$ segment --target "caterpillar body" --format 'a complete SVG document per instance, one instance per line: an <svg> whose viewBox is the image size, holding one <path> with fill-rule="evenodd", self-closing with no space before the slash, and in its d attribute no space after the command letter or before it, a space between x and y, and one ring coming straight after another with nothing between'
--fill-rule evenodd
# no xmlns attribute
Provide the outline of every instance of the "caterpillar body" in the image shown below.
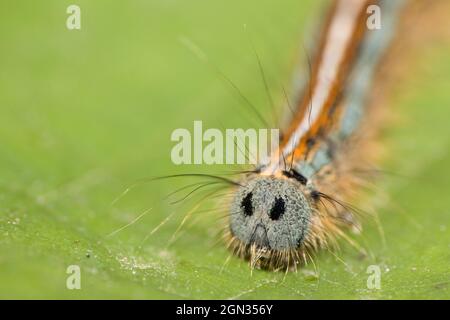
<svg viewBox="0 0 450 320"><path fill-rule="evenodd" d="M368 170L377 152L372 144L377 109L384 106L372 106L367 109L367 97L371 87L371 81L383 54L391 39L397 16L403 1L399 0L340 0L333 1L324 25L316 52L311 64L311 73L303 95L294 106L294 112L289 124L284 131L278 150L274 151L269 160L259 164L255 170L245 175L233 191L233 199L229 206L229 222L224 233L227 245L235 255L250 261L252 266L274 270L297 268L298 264L306 263L315 251L333 246L338 238L347 237L344 229L349 226L359 227L358 211L348 202L356 192L364 187ZM370 31L367 26L368 8L374 5L379 6L382 14L382 28Z"/></svg>

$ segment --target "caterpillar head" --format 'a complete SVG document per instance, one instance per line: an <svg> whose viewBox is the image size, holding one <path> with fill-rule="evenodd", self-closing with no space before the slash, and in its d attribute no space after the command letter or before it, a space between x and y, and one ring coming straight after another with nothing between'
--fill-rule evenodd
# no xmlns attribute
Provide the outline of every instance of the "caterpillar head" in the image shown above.
<svg viewBox="0 0 450 320"><path fill-rule="evenodd" d="M238 239L240 243L246 247L255 247L259 249L267 249L273 251L288 251L297 249L303 242L309 229L311 214L311 208L298 183L290 179L267 176L260 176L249 181L243 186L238 189L231 206L230 219L230 230L233 237Z"/></svg>

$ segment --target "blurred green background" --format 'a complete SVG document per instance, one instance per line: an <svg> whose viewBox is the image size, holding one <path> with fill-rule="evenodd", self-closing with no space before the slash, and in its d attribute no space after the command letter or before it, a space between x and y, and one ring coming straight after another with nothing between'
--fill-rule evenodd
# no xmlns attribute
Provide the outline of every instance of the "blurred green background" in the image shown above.
<svg viewBox="0 0 450 320"><path fill-rule="evenodd" d="M177 241L169 242L183 217L182 208L177 207L177 214L143 243L150 231L175 210L163 197L191 180L141 184L114 205L110 205L131 183L143 177L184 172L217 172L217 168L177 167L170 162L170 133L177 128L192 128L192 120L203 120L207 126L233 128L251 125L245 111L211 67L202 62L180 40L189 39L259 107L267 113L268 104L251 41L261 57L271 90L277 104L282 105L282 86L289 91L294 65L305 60L303 44L318 21L322 1L270 0L228 1L186 0L76 1L81 9L81 30L66 29L66 9L73 1L54 0L32 1L0 1L0 298L258 298L275 299L346 298L367 299L390 298L449 298L450 263L450 161L448 120L450 116L450 41L441 37L432 38L417 52L402 81L395 84L390 102L402 117L384 136L391 153L386 168L403 176L381 179L378 186L385 194L374 198L384 231L384 242L375 223L368 223L360 240L369 253L366 257L344 244L336 256L324 251L316 258L316 267L309 265L298 272L289 274L254 271L251 276L248 264L233 258L223 267L229 254L222 244L216 245L218 226L213 214L198 216L183 229ZM81 266L81 290L66 290L66 268L70 265ZM374 263L382 269L381 290L368 290L366 268ZM131 222L149 207L150 212L122 231L108 235Z"/></svg>

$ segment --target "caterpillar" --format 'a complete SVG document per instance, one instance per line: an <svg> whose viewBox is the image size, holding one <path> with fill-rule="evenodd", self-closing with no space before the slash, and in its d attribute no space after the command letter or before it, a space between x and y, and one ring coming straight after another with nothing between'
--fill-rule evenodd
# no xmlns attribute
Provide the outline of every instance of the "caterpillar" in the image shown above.
<svg viewBox="0 0 450 320"><path fill-rule="evenodd" d="M400 0L338 0L332 2L321 31L317 48L310 65L310 76L301 96L295 104L292 116L282 135L278 149L273 152L268 161L258 164L254 170L247 172L233 188L232 199L228 205L229 218L224 233L226 244L233 254L250 262L251 266L271 270L296 269L299 264L306 263L316 251L334 245L339 238L347 238L345 229L352 226L358 228L363 213L349 202L364 187L377 157L375 135L381 106L367 107L367 98L371 88L371 81L383 55L391 40L397 16L404 2ZM369 8L375 4L382 14L381 29L369 30L367 23Z"/></svg>

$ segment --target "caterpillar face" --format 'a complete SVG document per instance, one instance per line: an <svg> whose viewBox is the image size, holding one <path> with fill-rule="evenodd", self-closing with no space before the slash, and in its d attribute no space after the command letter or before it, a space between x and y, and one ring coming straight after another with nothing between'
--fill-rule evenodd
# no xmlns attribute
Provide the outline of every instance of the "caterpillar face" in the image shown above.
<svg viewBox="0 0 450 320"><path fill-rule="evenodd" d="M259 176L248 182L244 186L239 188L232 203L231 208L230 229L233 236L240 240L243 245L254 245L258 248L264 248L279 251L296 249L301 245L307 234L310 222L311 212L311 208L308 201L302 192L297 182L288 179L264 176Z"/></svg>

